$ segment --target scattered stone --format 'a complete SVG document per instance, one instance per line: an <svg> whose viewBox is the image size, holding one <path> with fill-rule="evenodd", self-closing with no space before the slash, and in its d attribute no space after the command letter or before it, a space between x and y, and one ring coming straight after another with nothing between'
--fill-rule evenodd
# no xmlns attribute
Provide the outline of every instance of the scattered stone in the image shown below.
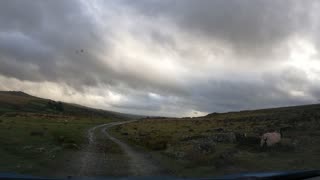
<svg viewBox="0 0 320 180"><path fill-rule="evenodd" d="M74 143L65 143L61 146L65 149L80 149L78 145Z"/></svg>
<svg viewBox="0 0 320 180"><path fill-rule="evenodd" d="M235 133L236 138L236 142L240 145L247 145L251 146L253 145L255 146L259 144L261 140L261 138L257 135L251 135L251 134L249 135L245 133Z"/></svg>
<svg viewBox="0 0 320 180"><path fill-rule="evenodd" d="M194 136L185 136L180 140L183 141L188 141L193 140L206 138L206 136L200 135L196 135Z"/></svg>
<svg viewBox="0 0 320 180"><path fill-rule="evenodd" d="M213 129L212 130L212 131L217 132L224 132L224 129L222 128L215 128Z"/></svg>
<svg viewBox="0 0 320 180"><path fill-rule="evenodd" d="M195 145L196 150L197 150L202 153L204 154L211 153L215 151L215 145L216 145L215 143L205 142L198 142L200 143L196 144Z"/></svg>
<svg viewBox="0 0 320 180"><path fill-rule="evenodd" d="M186 153L184 152L174 152L174 156L179 159L181 159L185 157L186 155Z"/></svg>
<svg viewBox="0 0 320 180"><path fill-rule="evenodd" d="M51 149L50 149L49 153L54 153L62 150L62 147L58 146L55 147Z"/></svg>
<svg viewBox="0 0 320 180"><path fill-rule="evenodd" d="M141 136L147 136L151 134L139 132L138 135Z"/></svg>
<svg viewBox="0 0 320 180"><path fill-rule="evenodd" d="M45 151L45 148L43 147L39 147L41 148L37 148L37 151L41 153Z"/></svg>
<svg viewBox="0 0 320 180"><path fill-rule="evenodd" d="M34 147L31 145L26 145L28 146L25 146L24 145L23 150L30 150Z"/></svg>
<svg viewBox="0 0 320 180"><path fill-rule="evenodd" d="M236 141L236 137L235 133L231 132L229 133L217 133L208 137L209 139L210 140L216 142L231 143L237 142Z"/></svg>

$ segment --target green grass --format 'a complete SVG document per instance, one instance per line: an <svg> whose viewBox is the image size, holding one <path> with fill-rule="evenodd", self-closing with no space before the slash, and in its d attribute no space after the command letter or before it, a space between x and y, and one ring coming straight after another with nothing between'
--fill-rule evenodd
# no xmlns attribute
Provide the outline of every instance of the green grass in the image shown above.
<svg viewBox="0 0 320 180"><path fill-rule="evenodd" d="M161 162L164 167L169 167L174 174L180 176L191 176L200 177L252 171L292 170L299 169L320 169L320 105L305 106L251 111L236 112L217 114L213 114L199 118L169 119L145 119L137 122L114 127L111 131L114 135L134 146L141 147L152 154L157 159ZM229 142L215 142L214 151L207 153L199 152L194 148L198 140L205 139L209 137L216 136L222 132L217 132L220 127L224 133L238 133L242 134L246 133L247 138L241 141ZM282 142L277 146L266 149L259 148L259 138L262 133L279 129L282 128L289 128L283 132L284 138Z"/></svg>
<svg viewBox="0 0 320 180"><path fill-rule="evenodd" d="M0 172L10 172L49 176L53 175L57 172L73 173L79 170L72 167L65 166L72 166L73 159L77 158L88 142L85 136L89 128L97 125L119 120L126 120L128 117L137 118L130 115L90 108L75 104L52 101L54 100L40 98L16 91L0 91ZM96 145L99 152L113 154L111 159L124 161L128 158L123 156L122 152L117 145L112 142L105 139L105 137L97 137L99 144ZM106 170L107 173L113 170Z"/></svg>
<svg viewBox="0 0 320 180"><path fill-rule="evenodd" d="M85 135L87 129L96 125L113 121L112 119L102 119L76 118L63 116L54 118L39 117L31 115L24 117L0 117L0 157L2 157L0 163L0 172L11 172L33 174L45 174L48 172L52 172L52 168L56 168L63 165L56 164L59 159L65 159L70 153L79 151L82 145L87 143Z"/></svg>

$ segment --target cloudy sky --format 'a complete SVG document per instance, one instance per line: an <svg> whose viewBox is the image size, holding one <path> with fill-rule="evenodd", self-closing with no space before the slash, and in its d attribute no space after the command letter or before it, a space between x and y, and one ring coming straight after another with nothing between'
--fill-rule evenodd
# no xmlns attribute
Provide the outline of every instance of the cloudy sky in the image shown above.
<svg viewBox="0 0 320 180"><path fill-rule="evenodd" d="M199 116L207 113L313 103L318 103L320 98L320 57L318 52L320 48L320 1L299 0L203 0L199 1L193 0L90 0L1 0L0 5L0 90L20 90L37 96L81 104L87 106L135 114L174 116Z"/></svg>

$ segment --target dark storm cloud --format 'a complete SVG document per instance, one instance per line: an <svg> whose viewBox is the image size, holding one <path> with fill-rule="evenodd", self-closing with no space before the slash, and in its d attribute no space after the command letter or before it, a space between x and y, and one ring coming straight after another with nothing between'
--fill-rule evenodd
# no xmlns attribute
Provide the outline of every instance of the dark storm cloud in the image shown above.
<svg viewBox="0 0 320 180"><path fill-rule="evenodd" d="M91 16L84 5L78 1L3 1L0 10L0 23L5 25L0 27L0 41L1 72L3 75L15 77L23 80L40 81L52 81L65 82L76 88L81 89L83 85L95 86L100 83L114 85L120 83L128 84L133 87L148 88L158 85L157 81L148 81L149 85L141 84L141 78L133 75L115 71L112 67L102 63L96 54L107 53L109 42L101 39L107 33L112 34L104 29L102 30L99 23ZM107 0L105 6L107 12L108 10L108 4ZM108 27L109 20L105 19L105 23ZM169 89L176 89L162 84ZM127 61L135 61L129 59Z"/></svg>
<svg viewBox="0 0 320 180"><path fill-rule="evenodd" d="M87 67L91 67L96 65L85 60L91 56L87 54L85 58L75 53L83 48L90 51L99 45L99 39L94 36L95 28L82 28L86 26L90 27L92 24L88 18L81 10L79 3L70 1L3 1L0 7L0 22L2 25L0 28L0 36L1 40L0 45L1 50L0 55L2 63L9 66L2 66L1 73L8 71L4 74L22 79L36 81L42 81L47 80L52 81L56 81L63 77L64 79L75 78L71 76L77 76L77 70ZM20 66L26 67L25 73L19 74L22 69ZM35 67L28 70L28 65ZM72 74L74 69L76 74ZM65 71L65 68L70 71Z"/></svg>
<svg viewBox="0 0 320 180"><path fill-rule="evenodd" d="M200 1L188 0L181 1L177 0L172 1L170 0L155 1L144 0L140 1L128 1L126 2L138 9L138 11L148 16L156 17L163 16L173 20L181 26L184 30L193 32L201 36L205 36L210 39L223 41L231 45L237 51L238 55L260 57L261 60L266 56L272 56L272 46L287 38L294 33L299 33L305 31L311 24L308 10L317 3L313 1L279 1L273 0L269 1L261 0L254 1L248 0L204 0Z"/></svg>
<svg viewBox="0 0 320 180"><path fill-rule="evenodd" d="M307 67L291 67L282 64L290 58L292 36L298 36L298 43L302 38L304 44L315 45L316 52L319 38L316 18L318 14L318 3L314 1L293 1L205 0L199 1L191 0L175 1L163 0L120 1L30 0L21 1L15 0L0 1L0 88L8 90L12 89L25 90L32 93L51 97L92 106L127 112L161 115L190 115L195 111L204 112L246 109L308 103L313 102L320 94L319 88L316 84L319 73ZM318 57L317 51L312 57ZM310 79L310 74L316 77Z"/></svg>

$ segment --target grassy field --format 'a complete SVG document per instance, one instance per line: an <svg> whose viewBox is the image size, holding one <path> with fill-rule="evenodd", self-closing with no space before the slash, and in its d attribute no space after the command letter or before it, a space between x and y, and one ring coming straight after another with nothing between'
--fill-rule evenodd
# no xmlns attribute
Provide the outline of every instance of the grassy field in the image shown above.
<svg viewBox="0 0 320 180"><path fill-rule="evenodd" d="M201 177L251 171L260 171L306 169L320 169L320 105L302 106L224 113L213 113L203 117L195 118L146 118L133 123L113 127L110 133L141 151L146 151L172 175ZM12 172L38 175L53 176L62 171L72 174L72 166L79 162L73 162L87 145L86 131L96 125L115 121L128 119L129 116L113 112L87 108L82 106L38 98L19 92L0 92L0 158L0 172ZM98 133L94 151L109 155L106 166L102 168L104 172L96 172L105 175L122 175L127 173L128 159L122 152L120 148L101 134ZM267 148L260 148L260 137L263 133L282 129L283 135L281 142L275 146Z"/></svg>
<svg viewBox="0 0 320 180"><path fill-rule="evenodd" d="M51 176L59 173L70 169L70 173L74 173L71 167L65 167L69 165L73 166L71 161L76 158L75 156L80 153L88 143L86 135L88 129L96 125L121 120L125 120L129 115L89 108L83 106L34 97L22 92L14 91L0 91L0 172L11 172L29 174ZM97 151L102 151L105 153L111 153L117 156L121 152L118 146L107 140L102 137L97 137L99 142L104 142L97 145Z"/></svg>
<svg viewBox="0 0 320 180"><path fill-rule="evenodd" d="M225 113L214 113L204 117L198 118L166 119L146 119L133 123L119 126L112 129L112 133L119 138L124 140L132 145L150 152L161 162L164 167L168 167L174 174L181 176L207 176L241 172L256 171L286 170L301 169L320 169L320 105L310 105L295 107L269 109L263 110ZM260 148L260 135L265 132L278 130L282 129L283 137L280 143L273 147L265 148Z"/></svg>
<svg viewBox="0 0 320 180"><path fill-rule="evenodd" d="M2 157L0 163L0 172L13 172L31 174L51 174L59 170L65 162L60 162L68 159L66 156L75 152L79 151L82 146L87 143L85 135L87 129L95 125L115 121L111 119L100 119L78 118L62 116L50 117L39 117L39 114L28 114L23 116L10 117L4 116L0 117L0 157ZM57 163L61 163L61 165L57 165Z"/></svg>

